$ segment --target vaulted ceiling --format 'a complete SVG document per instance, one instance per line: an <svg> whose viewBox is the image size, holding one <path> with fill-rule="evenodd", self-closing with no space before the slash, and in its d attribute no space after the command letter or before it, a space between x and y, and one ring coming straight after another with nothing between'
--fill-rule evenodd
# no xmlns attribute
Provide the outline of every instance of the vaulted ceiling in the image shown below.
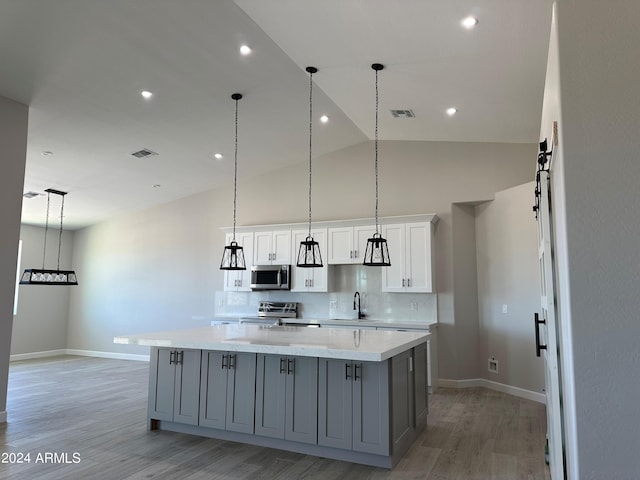
<svg viewBox="0 0 640 480"><path fill-rule="evenodd" d="M380 76L380 140L487 142L538 142L552 0L253 0L55 0L0 0L0 95L29 105L30 113L25 192L41 193L48 187L68 192L64 226L77 229L123 212L145 208L227 184L233 180L234 104L230 94L238 92L245 96L239 103L239 175L257 175L305 160L308 155L308 64L320 69L314 76L314 113L328 115L329 123L314 126L314 157L374 138L374 61L386 65ZM42 224L46 199L39 196L23 200L23 223ZM461 27L461 20L470 14L480 21L471 31ZM393 118L391 110L411 110L416 118ZM138 159L130 154L145 148L159 154ZM238 52L244 43L253 49L246 57ZM154 93L149 100L140 96L143 89ZM453 117L444 112L450 106L459 110ZM225 154L219 161L213 153Z"/></svg>

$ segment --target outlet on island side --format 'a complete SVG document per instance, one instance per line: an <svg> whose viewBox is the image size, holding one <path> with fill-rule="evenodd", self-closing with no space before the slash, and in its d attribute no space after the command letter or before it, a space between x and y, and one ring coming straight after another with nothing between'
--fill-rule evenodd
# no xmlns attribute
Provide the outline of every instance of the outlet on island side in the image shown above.
<svg viewBox="0 0 640 480"><path fill-rule="evenodd" d="M495 359L495 357L492 357L488 359L488 371L491 373L497 374L499 373L498 360Z"/></svg>

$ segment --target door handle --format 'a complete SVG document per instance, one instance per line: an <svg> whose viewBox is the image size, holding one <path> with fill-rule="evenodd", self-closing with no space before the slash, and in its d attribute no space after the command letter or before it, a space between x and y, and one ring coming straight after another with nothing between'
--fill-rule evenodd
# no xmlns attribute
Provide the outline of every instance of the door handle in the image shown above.
<svg viewBox="0 0 640 480"><path fill-rule="evenodd" d="M282 374L285 372L285 364L286 358L282 357L280 359L279 373Z"/></svg>
<svg viewBox="0 0 640 480"><path fill-rule="evenodd" d="M540 339L539 324L546 324L546 319L540 320L537 311L534 315L535 340L536 346L536 356L539 357L541 356L541 350L547 350L547 345L540 345Z"/></svg>
<svg viewBox="0 0 640 480"><path fill-rule="evenodd" d="M176 360L175 362L178 366L178 364L182 365L183 363L184 355L184 351L179 351L181 352L176 352Z"/></svg>
<svg viewBox="0 0 640 480"><path fill-rule="evenodd" d="M362 369L362 364L354 364L354 381L362 380L360 379L362 378L361 373L359 377L358 372L359 371L357 370Z"/></svg>
<svg viewBox="0 0 640 480"><path fill-rule="evenodd" d="M351 364L349 363L345 363L345 380L348 380L352 378L351 373Z"/></svg>
<svg viewBox="0 0 640 480"><path fill-rule="evenodd" d="M229 362L228 369L235 369L236 367L236 354L230 354L229 357Z"/></svg>
<svg viewBox="0 0 640 480"><path fill-rule="evenodd" d="M227 356L228 355L224 354L222 355L221 368L222 369L228 368L227 367Z"/></svg>
<svg viewBox="0 0 640 480"><path fill-rule="evenodd" d="M177 352L176 351L172 351L171 353L170 351L170 358L169 365L175 364L176 362L176 356Z"/></svg>
<svg viewBox="0 0 640 480"><path fill-rule="evenodd" d="M295 359L290 358L288 359L287 360L287 375L294 374L295 368Z"/></svg>

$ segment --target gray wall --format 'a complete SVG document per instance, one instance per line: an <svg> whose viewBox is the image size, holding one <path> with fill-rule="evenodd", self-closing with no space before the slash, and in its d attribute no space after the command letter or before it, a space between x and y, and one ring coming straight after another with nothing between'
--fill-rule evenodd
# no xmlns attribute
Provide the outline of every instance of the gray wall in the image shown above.
<svg viewBox="0 0 640 480"><path fill-rule="evenodd" d="M2 165L2 175L0 179L0 223L1 227L0 232L0 423L6 422L6 399L13 318L13 312L22 199L22 189L24 182L28 118L28 107L0 96L0 165Z"/></svg>
<svg viewBox="0 0 640 480"><path fill-rule="evenodd" d="M18 294L17 313L14 318L11 346L11 355L66 349L69 305L69 296L71 289L76 287L56 287L20 285ZM22 246L20 268L42 268L44 240L44 228L26 225L22 225L20 231ZM47 239L47 256L44 268L56 268L59 230L49 228ZM73 246L73 232L65 231L63 235L60 262L61 269L70 269ZM46 199L42 196L43 210L43 219L46 212ZM36 201L33 199L24 201Z"/></svg>
<svg viewBox="0 0 640 480"><path fill-rule="evenodd" d="M497 193L494 201L476 207L476 232L478 276L479 320L480 334L478 338L480 376L492 381L541 393L544 387L544 373L542 359L535 356L533 313L540 311L540 281L537 242L537 225L531 208L533 204L535 183L532 182ZM499 363L498 374L488 372L488 358L495 358ZM503 305L507 305L507 313L503 313Z"/></svg>
<svg viewBox="0 0 640 480"><path fill-rule="evenodd" d="M202 325L215 313L215 292L222 290L222 274L218 268L225 237L218 228L231 225L232 189L225 188L196 195L159 207L119 217L76 232L73 264L82 280L81 285L71 291L68 337L68 348L129 353L146 353L147 349L112 344L112 336ZM442 378L457 379L476 368L477 353L466 349L476 327L466 322L456 323L453 305L452 203L490 201L496 192L531 180L537 146L517 144L400 142L391 141L380 143L380 216L436 212L441 218L436 230L438 302L441 340L440 369ZM368 142L318 158L314 164L314 219L321 220L372 217L374 204L373 143ZM238 203L238 225L297 222L306 220L306 168L303 163L259 178L250 178L250 172L244 172L239 158Z"/></svg>
<svg viewBox="0 0 640 480"><path fill-rule="evenodd" d="M559 257L560 276L566 289L561 292L571 349L562 352L571 359L574 392L567 407L575 417L578 467L575 478L588 479L615 478L637 478L640 467L638 452L638 426L640 422L637 379L640 368L638 341L640 337L640 283L637 278L640 268L640 161L638 157L640 150L640 96L638 90L640 47L640 2L629 0L602 2L591 0L558 0L557 5L560 80L558 96L561 106L560 140L562 151L557 166L562 173L561 182L556 184L556 196L564 200L557 217L563 247Z"/></svg>

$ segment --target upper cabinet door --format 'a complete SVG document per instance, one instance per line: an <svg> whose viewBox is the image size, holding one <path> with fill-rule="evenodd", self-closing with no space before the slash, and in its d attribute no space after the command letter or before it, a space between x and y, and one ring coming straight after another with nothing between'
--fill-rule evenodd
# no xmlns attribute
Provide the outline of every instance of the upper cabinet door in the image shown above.
<svg viewBox="0 0 640 480"><path fill-rule="evenodd" d="M328 253L327 264L348 264L353 263L353 254L354 250L353 243L354 238L353 233L353 227L350 226L346 227L333 227L328 229Z"/></svg>
<svg viewBox="0 0 640 480"><path fill-rule="evenodd" d="M406 261L405 259L406 291L409 292L423 293L432 291L431 258L431 246L430 223L418 223L414 224L406 224L405 231Z"/></svg>
<svg viewBox="0 0 640 480"><path fill-rule="evenodd" d="M254 237L253 232L246 232L244 233L236 233L236 240L239 246L242 246L245 258L246 270L242 271L225 271L224 276L224 291L250 291L250 270L253 263L254 249L253 245L254 241ZM229 245L232 239L232 234L226 234L225 239L225 245Z"/></svg>
<svg viewBox="0 0 640 480"><path fill-rule="evenodd" d="M281 231L263 231L255 232L254 237L254 254L253 265L291 264L291 230L283 230Z"/></svg>
<svg viewBox="0 0 640 480"><path fill-rule="evenodd" d="M375 225L370 226L358 226L354 227L354 263L363 264L367 243L369 238L373 237L376 231Z"/></svg>
<svg viewBox="0 0 640 480"><path fill-rule="evenodd" d="M323 263L323 267L315 268L301 268L296 266L300 243L305 240L308 235L308 230L297 230L292 232L291 258L292 260L292 276L291 291L318 292L328 292L328 286L327 243L327 229L313 229L311 233L315 241L318 242Z"/></svg>
<svg viewBox="0 0 640 480"><path fill-rule="evenodd" d="M273 238L272 245L273 259L272 264L292 264L291 249L291 233L290 229L285 231L276 231L272 232Z"/></svg>
<svg viewBox="0 0 640 480"><path fill-rule="evenodd" d="M382 225L382 235L387 241L391 266L387 267L382 267L382 292L406 292L405 261L405 256L406 252L405 245L405 229L403 224L395 225Z"/></svg>
<svg viewBox="0 0 640 480"><path fill-rule="evenodd" d="M426 293L433 292L433 259L432 254L433 224L429 222L414 223L393 225L383 225L383 237L387 239L391 264L391 267L383 267L382 276L382 292L403 292Z"/></svg>

